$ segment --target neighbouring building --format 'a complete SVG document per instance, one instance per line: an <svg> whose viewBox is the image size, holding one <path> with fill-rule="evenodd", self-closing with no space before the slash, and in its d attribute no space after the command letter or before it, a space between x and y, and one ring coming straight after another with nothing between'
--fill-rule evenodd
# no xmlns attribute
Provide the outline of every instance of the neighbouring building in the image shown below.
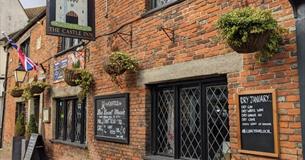
<svg viewBox="0 0 305 160"><path fill-rule="evenodd" d="M234 0L224 1L180 0L182 1L139 0L127 1L108 0L104 1L95 1L96 41L90 41L46 35L46 13L43 12L32 20L28 25L12 38L19 44L29 46L29 57L40 65L39 72L31 71L23 86L33 81L35 76L48 83L50 87L40 94L35 94L28 102L21 98L15 98L8 94L6 100L4 123L4 147L11 147L14 134L15 119L17 115L23 113L28 118L31 114L35 115L39 129L39 133L43 136L47 153L50 159L79 160L89 159L93 160L140 159L154 160L177 159L226 160L280 159L287 160L303 160L302 145L299 80L297 59L296 28L293 10L288 0L260 1L240 1ZM282 50L266 63L258 63L254 54L239 54L219 40L215 24L220 16L234 9L247 6L258 7L270 10L280 25L288 31L281 46ZM104 64L110 54L116 50L121 50L139 61L139 69L136 73L128 72L114 81L104 70ZM84 101L78 101L77 96L80 90L80 86L70 87L64 80L64 68L71 68L76 59L80 60L80 67L93 74L94 84ZM13 72L18 65L18 58L15 50L8 46L9 58L7 81L7 91L13 90L15 84ZM262 121L259 125L272 126L276 128L251 130L240 124L243 113L255 112L255 114L245 114L255 124L255 117L271 118L272 123ZM264 148L264 142L260 141L260 137L250 137L242 141L241 137L254 132L264 134L277 133L274 137L265 141L275 140L270 147L279 153L272 154L267 153L270 148ZM257 152L243 150L242 147L252 148L246 142L259 147L254 149L263 151ZM255 108L254 103L267 107ZM122 111L117 106L124 106Z"/></svg>
<svg viewBox="0 0 305 160"><path fill-rule="evenodd" d="M22 6L19 1L20 0L11 0L9 1L5 0L1 0L0 3L0 32L6 32L7 34L11 34L16 32L25 26L28 20L28 18ZM1 136L2 130L2 124L3 108L4 88L5 75L6 67L6 59L7 61L6 55L7 57L6 52L5 53L3 46L4 48L5 41L2 34L0 36L0 149L2 145L2 134Z"/></svg>

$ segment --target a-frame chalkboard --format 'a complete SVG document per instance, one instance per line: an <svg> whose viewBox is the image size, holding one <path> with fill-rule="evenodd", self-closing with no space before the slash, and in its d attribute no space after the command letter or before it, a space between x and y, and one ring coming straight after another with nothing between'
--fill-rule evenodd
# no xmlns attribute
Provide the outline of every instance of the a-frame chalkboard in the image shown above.
<svg viewBox="0 0 305 160"><path fill-rule="evenodd" d="M278 121L276 101L276 94L275 90L259 90L255 91L246 91L238 93L236 99L237 108L238 126L239 151L240 153L257 155L277 158L279 155L278 127Z"/></svg>
<svg viewBox="0 0 305 160"><path fill-rule="evenodd" d="M45 152L44 148L44 144L42 136L38 134L31 134L31 136L29 142L24 158L24 160L46 160L48 159Z"/></svg>

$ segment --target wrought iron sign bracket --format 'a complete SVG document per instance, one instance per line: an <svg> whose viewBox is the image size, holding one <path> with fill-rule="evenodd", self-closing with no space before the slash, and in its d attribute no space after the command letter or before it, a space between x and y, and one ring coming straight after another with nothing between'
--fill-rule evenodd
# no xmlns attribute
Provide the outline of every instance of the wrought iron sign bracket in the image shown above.
<svg viewBox="0 0 305 160"><path fill-rule="evenodd" d="M160 32L161 29L172 42L173 43L175 43L175 29L165 28L162 26L158 28Z"/></svg>
<svg viewBox="0 0 305 160"><path fill-rule="evenodd" d="M132 36L133 34L132 29L132 25L130 28L130 32L128 33L117 32L117 34L125 43L130 45L131 49L132 47L132 40L133 42ZM124 37L128 36L129 38L129 40Z"/></svg>

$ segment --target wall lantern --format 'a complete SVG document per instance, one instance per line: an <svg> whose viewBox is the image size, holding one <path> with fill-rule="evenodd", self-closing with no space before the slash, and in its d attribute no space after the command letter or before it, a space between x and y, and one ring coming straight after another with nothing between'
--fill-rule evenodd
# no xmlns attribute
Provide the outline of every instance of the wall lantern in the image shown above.
<svg viewBox="0 0 305 160"><path fill-rule="evenodd" d="M15 78L16 82L20 82L20 83L24 82L25 78L27 74L27 71L24 70L22 66L20 66L14 71L15 75Z"/></svg>

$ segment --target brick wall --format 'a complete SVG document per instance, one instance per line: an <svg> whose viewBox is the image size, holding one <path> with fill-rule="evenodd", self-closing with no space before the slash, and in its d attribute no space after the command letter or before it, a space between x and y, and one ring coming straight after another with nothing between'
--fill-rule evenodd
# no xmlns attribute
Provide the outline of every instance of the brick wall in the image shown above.
<svg viewBox="0 0 305 160"><path fill-rule="evenodd" d="M282 51L268 62L263 64L257 63L253 54L243 56L243 71L228 74L229 101L230 107L230 134L233 159L268 159L263 157L238 154L237 149L237 129L236 108L234 95L237 91L265 89L277 89L280 147L280 159L301 159L301 134L300 113L296 51L295 36L295 22L288 0L260 1L248 0L248 4L230 0L226 1L210 0L206 1L196 0L185 0L168 8L148 15L144 18L139 18L147 10L145 0L108 0L108 18L105 17L105 1L96 1L96 33L99 38L87 46L91 52L87 52L88 60L86 67L94 76L95 85L88 96L87 107L87 137L88 149L81 149L65 145L50 143L48 140L53 138L54 123L47 123L43 125L43 133L46 139L49 155L54 159L137 159L142 159L149 151L150 141L150 90L144 86L136 86L137 74L129 73L119 78L122 86L116 86L102 68L103 61L111 52L111 48L117 48L128 53L139 60L141 70L159 67L231 53L233 51L223 43L217 41L217 31L214 25L220 15L239 7L247 5L261 7L273 10L274 16L284 28L288 29L289 33L284 37L285 43L282 47ZM130 92L130 144L128 145L99 141L94 138L94 111L93 104L94 96L111 94ZM31 31L31 57L35 61L42 62L51 55L55 55L58 51L59 38L45 35L45 23L35 24ZM10 143L14 129L13 118L15 99L8 95L6 108L4 133L6 144ZM51 59L43 64L47 71L47 81L54 87L67 87L65 82L53 83L53 64L64 57L60 57ZM132 27L133 34L132 48L116 35L101 36L117 29L129 21L129 25L123 26L120 32L128 33ZM11 90L14 85L12 74L17 65L17 57L15 51L10 50L9 76L8 90ZM176 44L172 43L163 32L157 29L162 25L167 28L175 28ZM45 91L44 99L45 107L52 107L54 103L49 92ZM41 36L42 42L41 49L36 50L36 39Z"/></svg>

